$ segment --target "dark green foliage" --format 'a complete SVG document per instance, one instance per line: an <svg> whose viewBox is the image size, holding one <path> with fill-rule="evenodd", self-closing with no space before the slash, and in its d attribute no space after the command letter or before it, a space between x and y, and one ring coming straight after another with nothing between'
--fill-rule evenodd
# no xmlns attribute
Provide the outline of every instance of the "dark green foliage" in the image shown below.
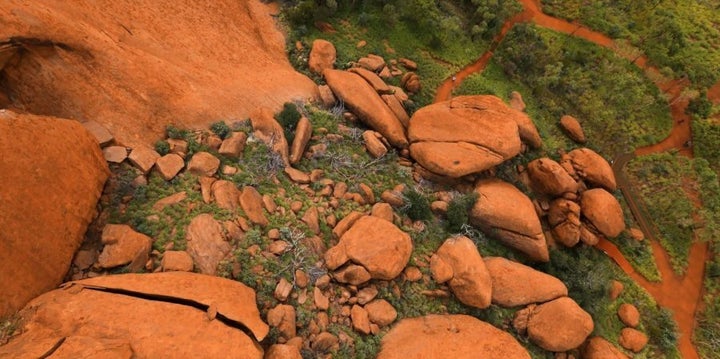
<svg viewBox="0 0 720 359"><path fill-rule="evenodd" d="M167 155L170 151L170 146L168 142L166 141L157 141L155 144L155 151L162 156Z"/></svg>
<svg viewBox="0 0 720 359"><path fill-rule="evenodd" d="M294 137L295 129L301 117L301 115L294 103L288 102L284 104L283 109L280 113L276 115L276 119L281 126L284 130L285 137L289 144L293 141Z"/></svg>
<svg viewBox="0 0 720 359"><path fill-rule="evenodd" d="M183 139L187 136L188 132L187 130L182 129L182 130L178 128L173 125L167 125L166 128L166 136L167 138L176 139Z"/></svg>
<svg viewBox="0 0 720 359"><path fill-rule="evenodd" d="M685 111L686 114L693 115L695 119L704 119L709 117L711 113L712 109L712 102L708 99L706 91L701 91L698 97L695 98L690 101Z"/></svg>
<svg viewBox="0 0 720 359"><path fill-rule="evenodd" d="M405 200L405 204L401 209L402 212L414 221L417 220L428 220L432 218L432 213L429 200L424 194L411 187L405 190L403 194Z"/></svg>
<svg viewBox="0 0 720 359"><path fill-rule="evenodd" d="M697 118L692 121L693 147L694 156L707 160L716 172L720 173L720 122L716 119L701 119Z"/></svg>
<svg viewBox="0 0 720 359"><path fill-rule="evenodd" d="M446 215L446 228L449 233L460 233L464 225L468 223L468 213L475 203L478 198L478 194L474 192L456 197L449 203Z"/></svg>
<svg viewBox="0 0 720 359"><path fill-rule="evenodd" d="M672 319L672 314L668 309L657 307L652 309L652 313L642 312L643 326L646 330L646 334L661 348L671 348L676 345L678 337L678 328L676 322Z"/></svg>
<svg viewBox="0 0 720 359"><path fill-rule="evenodd" d="M219 121L214 123L212 123L210 128L212 132L222 139L225 139L232 131L228 125L223 121Z"/></svg>

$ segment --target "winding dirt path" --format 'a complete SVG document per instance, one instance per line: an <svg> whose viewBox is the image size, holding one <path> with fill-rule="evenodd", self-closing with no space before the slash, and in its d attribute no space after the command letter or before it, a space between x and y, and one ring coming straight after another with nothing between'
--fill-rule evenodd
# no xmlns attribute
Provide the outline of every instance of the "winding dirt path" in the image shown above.
<svg viewBox="0 0 720 359"><path fill-rule="evenodd" d="M644 71L647 77L668 97L673 124L669 136L657 144L637 148L634 153L618 156L613 166L619 185L638 224L652 245L654 259L663 280L658 283L651 282L635 271L632 266L613 243L602 239L597 246L613 259L623 271L653 296L658 304L671 310L680 330L678 346L683 358L689 359L700 358L692 341L693 330L696 323L695 318L698 307L702 305L703 284L705 265L708 255L708 244L697 241L691 247L688 268L683 276L676 275L672 269L668 254L654 235L655 231L651 220L645 217L634 197L631 185L622 172L624 165L637 155L643 155L677 149L681 154L692 157L692 148L686 145L691 138L691 118L684 112L690 100L682 95L690 83L687 79L664 79L656 68L648 64L648 59L643 55L638 56L626 51L620 51L620 45L606 35L589 29L577 23L572 23L546 15L542 11L538 0L521 0L523 11L505 22L499 33L493 40L488 50L473 63L463 68L452 77L445 80L436 91L435 102L451 99L453 89L469 76L483 71L492 57L494 52L515 24L523 22L532 22L539 26L576 37L584 39L611 50L630 61ZM715 104L720 103L720 81L708 90L708 98ZM698 198L693 198L696 204L700 203Z"/></svg>

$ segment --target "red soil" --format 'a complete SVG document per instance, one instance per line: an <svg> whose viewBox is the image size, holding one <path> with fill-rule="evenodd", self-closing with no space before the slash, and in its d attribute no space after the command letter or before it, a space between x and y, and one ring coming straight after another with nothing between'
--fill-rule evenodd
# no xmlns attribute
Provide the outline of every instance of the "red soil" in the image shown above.
<svg viewBox="0 0 720 359"><path fill-rule="evenodd" d="M601 33L593 31L581 25L554 18L543 13L538 0L521 0L524 10L506 22L499 33L493 40L489 49L476 61L455 74L455 79L450 78L444 81L437 90L435 102L451 99L453 88L459 85L465 78L475 73L483 71L497 47L512 27L517 23L531 21L539 26L584 39L614 51L642 69L669 98L671 115L673 120L672 130L667 138L656 144L636 149L635 154L642 155L676 149L682 154L692 157L692 149L684 145L691 139L691 118L684 113L690 99L682 96L683 90L690 85L688 79L665 80L659 74L658 69L648 64L648 59L643 55L638 56L621 53L615 41ZM637 219L651 243L655 262L663 280L659 283L650 282L635 271L619 250L610 241L602 240L597 247L609 255L623 271L651 294L660 305L671 310L680 330L679 349L684 358L699 358L698 354L691 340L697 311L702 302L702 295L705 264L708 254L708 244L696 241L690 250L689 263L685 275L679 276L674 273L667 253L647 229L649 221L637 214ZM720 103L720 81L708 91L708 96L713 103ZM629 204L635 205L631 196L627 196ZM699 205L699 201L695 197L695 203ZM640 213L635 209L634 214Z"/></svg>

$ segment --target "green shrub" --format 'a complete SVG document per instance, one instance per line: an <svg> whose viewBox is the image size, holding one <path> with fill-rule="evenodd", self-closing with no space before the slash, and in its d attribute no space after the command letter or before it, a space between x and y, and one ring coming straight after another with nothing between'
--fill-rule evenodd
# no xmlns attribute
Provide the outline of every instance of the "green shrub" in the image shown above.
<svg viewBox="0 0 720 359"><path fill-rule="evenodd" d="M188 134L187 130L182 130L178 128L173 125L167 125L166 128L166 137L173 139L184 139L187 135Z"/></svg>
<svg viewBox="0 0 720 359"><path fill-rule="evenodd" d="M283 127L285 134L286 139L288 143L292 143L294 136L295 129L301 117L301 115L296 106L296 105L290 102L286 102L283 106L283 110L275 117L279 124Z"/></svg>
<svg viewBox="0 0 720 359"><path fill-rule="evenodd" d="M155 151L162 156L167 155L170 151L170 146L168 142L163 140L161 141L157 141L155 144Z"/></svg>
<svg viewBox="0 0 720 359"><path fill-rule="evenodd" d="M477 193L474 192L456 197L449 203L446 218L447 219L446 226L447 231L453 233L457 233L461 232L463 225L468 222L468 212L475 203L478 197Z"/></svg>
<svg viewBox="0 0 720 359"><path fill-rule="evenodd" d="M228 125L223 121L219 121L214 123L213 123L210 128L213 133L214 133L221 138L224 139L229 135L232 131Z"/></svg>
<svg viewBox="0 0 720 359"><path fill-rule="evenodd" d="M426 196L419 192L413 188L408 188L403 193L405 201L405 205L401 208L401 212L408 216L411 220L428 220L433 217L429 201Z"/></svg>

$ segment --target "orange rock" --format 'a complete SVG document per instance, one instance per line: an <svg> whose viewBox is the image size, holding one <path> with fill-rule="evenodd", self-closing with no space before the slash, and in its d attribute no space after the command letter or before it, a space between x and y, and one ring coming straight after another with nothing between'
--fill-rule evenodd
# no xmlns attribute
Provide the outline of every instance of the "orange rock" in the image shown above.
<svg viewBox="0 0 720 359"><path fill-rule="evenodd" d="M403 89L411 93L419 93L422 87L419 76L413 72L406 72L401 79L401 85Z"/></svg>
<svg viewBox="0 0 720 359"><path fill-rule="evenodd" d="M582 351L582 358L587 359L627 359L628 357L619 350L612 344L603 338L601 337L593 337L588 341L586 345Z"/></svg>
<svg viewBox="0 0 720 359"><path fill-rule="evenodd" d="M374 131L369 130L362 133L364 134L362 135L364 142L366 148L372 157L379 158L385 155L389 151L386 147L378 137L376 137Z"/></svg>
<svg viewBox="0 0 720 359"><path fill-rule="evenodd" d="M336 58L336 50L333 44L328 41L321 39L317 39L313 41L308 60L308 65L311 72L321 75L324 69L333 69Z"/></svg>
<svg viewBox="0 0 720 359"><path fill-rule="evenodd" d="M548 221L552 229L552 233L555 239L567 247L574 247L580 240L580 206L575 202L560 198L551 202L548 214Z"/></svg>
<svg viewBox="0 0 720 359"><path fill-rule="evenodd" d="M267 320L269 325L278 329L280 336L286 340L288 340L296 336L297 332L296 323L296 312L294 307L290 305L280 304L268 311Z"/></svg>
<svg viewBox="0 0 720 359"><path fill-rule="evenodd" d="M242 156L245 146L247 139L247 135L243 132L232 132L231 136L224 140L219 148L218 153L232 158L238 158Z"/></svg>
<svg viewBox="0 0 720 359"><path fill-rule="evenodd" d="M573 193L577 191L578 185L576 181L556 162L549 158L541 158L531 161L527 166L527 172L529 176L531 187L539 193L554 196L560 196L567 192Z"/></svg>
<svg viewBox="0 0 720 359"><path fill-rule="evenodd" d="M591 316L586 312L574 301L568 297L562 297L537 306L529 317L527 331L531 341L540 347L546 350L556 352L565 352L579 347L593 330L594 324Z"/></svg>
<svg viewBox="0 0 720 359"><path fill-rule="evenodd" d="M270 223L263 212L263 206L262 197L258 191L253 187L249 186L245 186L242 191L239 198L240 206L251 221L264 227Z"/></svg>
<svg viewBox="0 0 720 359"><path fill-rule="evenodd" d="M490 306L492 297L492 280L474 242L465 236L448 238L440 247L432 257L436 257L436 261L441 261L447 264L452 270L452 276L449 280L448 283L453 292L461 302L467 305L482 309Z"/></svg>
<svg viewBox="0 0 720 359"><path fill-rule="evenodd" d="M152 242L151 238L141 233L136 232L130 227L126 225L108 224L103 229L101 241L104 247L98 259L98 265L102 268L112 268L130 263L139 256L144 256L146 260L151 248Z"/></svg>
<svg viewBox="0 0 720 359"><path fill-rule="evenodd" d="M298 347L290 345L282 344L273 344L267 351L265 354L264 359L302 359L302 356Z"/></svg>
<svg viewBox="0 0 720 359"><path fill-rule="evenodd" d="M370 334L370 323L368 313L364 308L358 305L353 305L351 312L351 318L353 326L353 329L365 335Z"/></svg>
<svg viewBox="0 0 720 359"><path fill-rule="evenodd" d="M572 140L578 143L586 143L586 138L584 132L580 124L576 118L568 115L566 115L561 117L560 121L560 125L562 128Z"/></svg>
<svg viewBox="0 0 720 359"><path fill-rule="evenodd" d="M392 223L394 218L394 212L392 208L389 204L385 203L377 203L372 206L371 215L380 218L384 219Z"/></svg>
<svg viewBox="0 0 720 359"><path fill-rule="evenodd" d="M592 225L600 231L604 235L611 238L618 236L625 228L624 218L621 206L615 197L604 189L598 188L584 191L581 198L582 215L589 220Z"/></svg>
<svg viewBox="0 0 720 359"><path fill-rule="evenodd" d="M358 67L348 69L349 72L355 73L359 75L372 86L375 91L379 94L389 94L393 92L384 81L377 75L373 72L363 68Z"/></svg>
<svg viewBox="0 0 720 359"><path fill-rule="evenodd" d="M394 94L382 94L381 97L406 129L409 125L410 119L405 109L402 104Z"/></svg>
<svg viewBox="0 0 720 359"><path fill-rule="evenodd" d="M106 161L116 163L122 163L128 156L127 152L127 148L123 146L110 146L103 148L103 155Z"/></svg>
<svg viewBox="0 0 720 359"><path fill-rule="evenodd" d="M222 180L220 180L213 183L212 188L212 194L218 206L223 209L227 209L233 211L239 206L238 198L240 193L237 188L233 182Z"/></svg>
<svg viewBox="0 0 720 359"><path fill-rule="evenodd" d="M183 251L165 251L162 258L161 265L164 271L177 271L192 272L194 266L192 258L187 252Z"/></svg>
<svg viewBox="0 0 720 359"><path fill-rule="evenodd" d="M568 291L564 283L557 278L524 265L501 257L485 257L484 262L492 280L492 302L504 307L512 307L536 303L546 302L563 296L567 296Z"/></svg>
<svg viewBox="0 0 720 359"><path fill-rule="evenodd" d="M176 154L171 153L157 159L155 166L156 170L160 173L161 177L167 181L172 179L184 168L185 164L183 158Z"/></svg>
<svg viewBox="0 0 720 359"><path fill-rule="evenodd" d="M262 107L253 112L250 118L254 132L254 136L261 140L270 148L282 158L282 161L285 166L289 166L289 146L284 134L284 130L274 117L273 111L267 107Z"/></svg>
<svg viewBox="0 0 720 359"><path fill-rule="evenodd" d="M360 285L367 282L372 278L370 274L365 267L358 265L351 265L353 264L343 267L332 274L335 280L341 283L346 283L352 285Z"/></svg>
<svg viewBox="0 0 720 359"><path fill-rule="evenodd" d="M618 309L618 315L620 319L626 326L634 328L639 324L640 320L640 314L637 308L631 304L625 303L620 305Z"/></svg>
<svg viewBox="0 0 720 359"><path fill-rule="evenodd" d="M301 160L311 136L312 136L312 126L310 122L307 118L303 116L300 119L296 127L295 132L295 136L291 145L289 158L290 164L295 164Z"/></svg>
<svg viewBox="0 0 720 359"><path fill-rule="evenodd" d="M510 95L510 98L509 103L510 107L518 111L525 111L526 106L520 93L516 91L512 91Z"/></svg>
<svg viewBox="0 0 720 359"><path fill-rule="evenodd" d="M215 275L218 263L231 251L231 246L224 238L222 226L209 214L201 214L192 219L186 230L187 248L188 253L192 256L200 272L204 274Z"/></svg>
<svg viewBox="0 0 720 359"><path fill-rule="evenodd" d="M153 150L141 145L134 148L130 153L128 157L129 161L144 174L148 174L160 156L157 152Z"/></svg>
<svg viewBox="0 0 720 359"><path fill-rule="evenodd" d="M636 353L641 351L648 343L648 337L643 333L635 329L631 328L622 328L620 335L619 344L624 348Z"/></svg>
<svg viewBox="0 0 720 359"><path fill-rule="evenodd" d="M438 359L442 358L465 359L474 359L478 358L499 359L509 358L518 359L529 359L530 355L513 336L473 317L465 315L428 315L423 317L403 319L396 325L383 337L381 350L376 359Z"/></svg>
<svg viewBox="0 0 720 359"><path fill-rule="evenodd" d="M610 296L611 300L616 300L622 292L624 288L624 286L621 282L614 280L613 280L611 284L610 291Z"/></svg>
<svg viewBox="0 0 720 359"><path fill-rule="evenodd" d="M320 231L317 207L311 206L305 213L301 219L304 223L308 225L308 228L314 233L319 235Z"/></svg>
<svg viewBox="0 0 720 359"><path fill-rule="evenodd" d="M187 171L191 173L199 176L203 176L212 177L216 173L218 169L220 164L220 160L211 154L207 152L199 152L195 153L189 162L187 167Z"/></svg>
<svg viewBox="0 0 720 359"><path fill-rule="evenodd" d="M359 219L364 215L356 211L352 211L347 215L340 220L334 228L332 232L333 238L337 239L341 238L348 229ZM345 184L341 182L336 185L336 190L340 184Z"/></svg>
<svg viewBox="0 0 720 359"><path fill-rule="evenodd" d="M372 323L376 324L380 327L384 327L390 324L396 320L397 316L397 312L393 306L390 303L383 299L378 299L368 303L365 307L365 309L368 313L369 318Z"/></svg>
<svg viewBox="0 0 720 359"><path fill-rule="evenodd" d="M601 156L592 150L585 148L579 148L569 152L568 155L575 172L582 178L589 183L598 186L600 186L613 193L617 188L615 176L610 164Z"/></svg>

